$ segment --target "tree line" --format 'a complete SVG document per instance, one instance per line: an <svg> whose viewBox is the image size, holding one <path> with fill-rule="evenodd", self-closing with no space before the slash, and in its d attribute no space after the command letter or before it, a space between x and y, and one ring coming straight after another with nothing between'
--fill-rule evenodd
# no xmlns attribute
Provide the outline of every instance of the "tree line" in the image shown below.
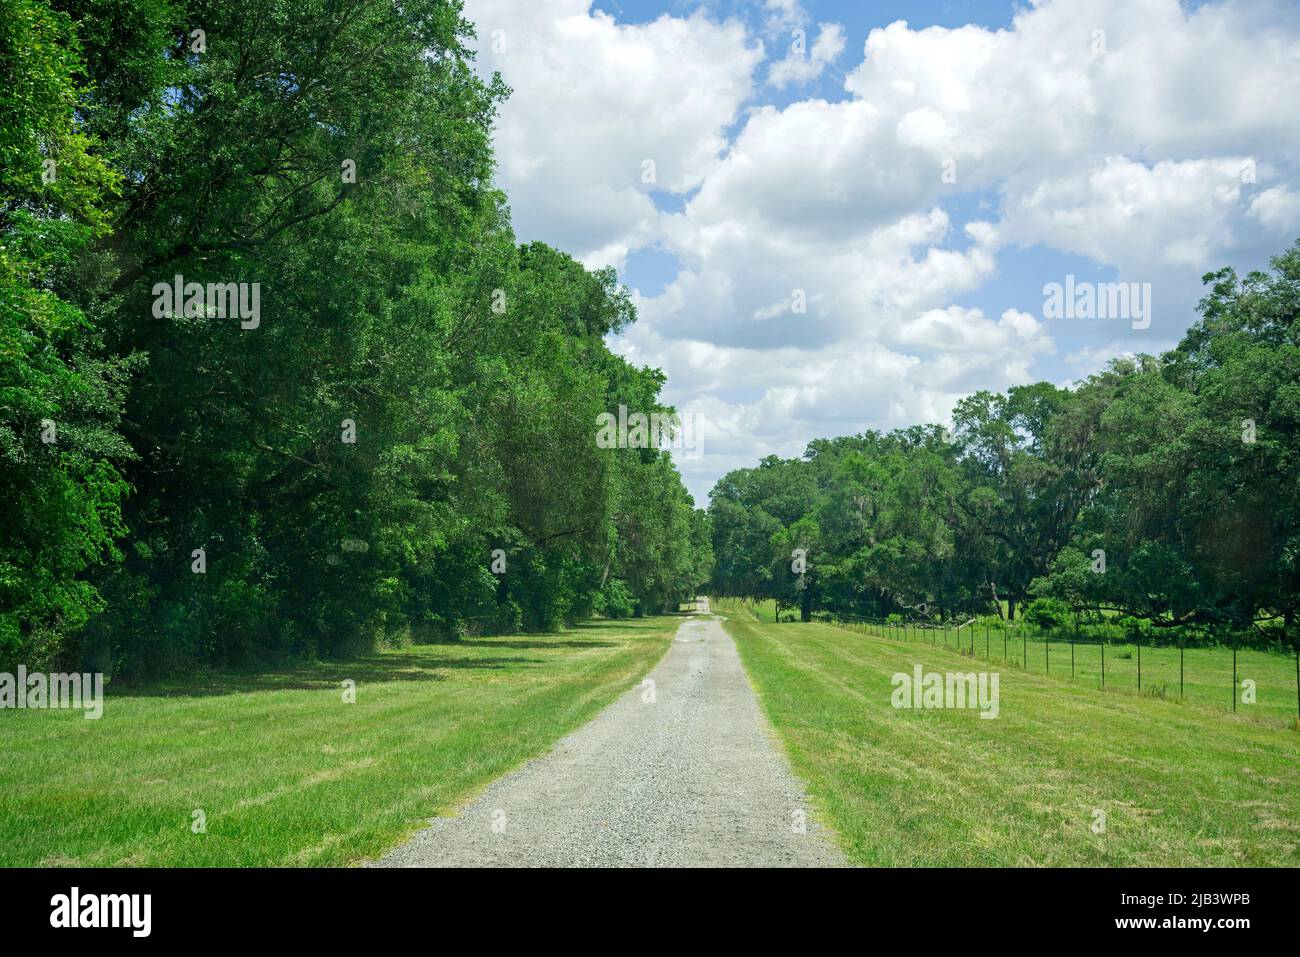
<svg viewBox="0 0 1300 957"><path fill-rule="evenodd" d="M781 608L799 608L805 621L817 610L871 617L897 616L925 620L982 615L1024 615L1048 627L1071 622L1121 622L1134 633L1259 642L1294 639L1300 584L1300 252L1299 242L1272 261L1272 270L1240 277L1230 268L1207 274L1198 318L1176 347L1163 355L1121 358L1069 389L1042 382L968 396L953 409L951 429L932 425L811 442L801 459L765 458L757 467L732 471L714 489L709 507L716 560L711 589L714 594L775 600Z"/></svg>
<svg viewBox="0 0 1300 957"><path fill-rule="evenodd" d="M492 184L491 122L507 88L473 71L470 27L452 0L0 0L0 496L0 665L85 660L132 678L203 666L249 666L306 656L353 654L381 643L480 631L547 630L589 615L630 616L674 607L709 576L711 534L663 449L598 447L596 417L624 406L645 414L672 412L659 401L664 376L611 354L604 338L636 320L633 305L611 269L593 271L543 243L516 243L505 198Z"/></svg>

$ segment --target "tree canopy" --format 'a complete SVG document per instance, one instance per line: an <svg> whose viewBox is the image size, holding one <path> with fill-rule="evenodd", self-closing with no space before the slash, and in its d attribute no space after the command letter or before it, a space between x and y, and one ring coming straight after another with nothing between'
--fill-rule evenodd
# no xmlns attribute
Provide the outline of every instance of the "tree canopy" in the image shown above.
<svg viewBox="0 0 1300 957"><path fill-rule="evenodd" d="M515 241L504 196L492 184L491 122L507 88L476 74L467 45L473 31L453 1L227 0L0 0L1 125L0 482L9 500L0 547L0 657L22 661L92 659L131 677L202 665L249 665L297 656L349 654L381 643L486 630L549 629L588 614L633 615L675 606L709 576L709 533L664 449L598 447L596 417L620 406L661 413L662 373L629 364L608 349L604 338L636 320L631 300L612 270L590 271L558 249Z"/></svg>
<svg viewBox="0 0 1300 957"><path fill-rule="evenodd" d="M1272 270L1240 278L1230 269L1208 274L1199 317L1176 348L1159 357L1122 358L1069 389L1042 382L968 396L953 409L951 433L938 425L812 442L799 460L764 459L757 467L730 472L713 490L710 506L717 559L711 588L717 594L774 599L782 606L868 616L1014 615L1030 598L1041 601L1034 618L1044 621L1066 608L1075 616L1126 616L1154 629L1187 627L1266 640L1283 635L1294 641L1300 576L1300 253L1299 242L1272 261ZM801 575L790 564L796 548L807 550Z"/></svg>

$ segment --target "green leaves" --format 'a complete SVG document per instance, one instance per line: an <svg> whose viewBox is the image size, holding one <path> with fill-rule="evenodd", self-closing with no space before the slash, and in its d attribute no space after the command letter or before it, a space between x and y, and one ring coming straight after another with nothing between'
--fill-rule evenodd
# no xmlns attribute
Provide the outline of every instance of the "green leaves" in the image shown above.
<svg viewBox="0 0 1300 957"><path fill-rule="evenodd" d="M472 628L552 627L597 608L621 615L658 609L692 593L707 573L707 535L667 455L657 449L597 449L594 417L621 404L656 412L662 374L629 366L603 344L636 316L612 269L593 273L546 245L515 246L503 197L491 188L491 120L505 87L472 69L459 4L438 0L382 5L360 0L191 0L65 0L62 14L29 0L2 0L0 104L0 291L0 491L20 506L0 520L0 646L15 654L77 655L77 643L111 647L116 669L141 676L202 664L250 664L293 655L336 655L413 635L450 637ZM261 313L256 325L155 307L153 286L258 283ZM487 569L494 548L509 558L500 576ZM42 442L43 421L52 420L58 444ZM43 182L41 159L49 157L59 175Z"/></svg>
<svg viewBox="0 0 1300 957"><path fill-rule="evenodd" d="M1201 316L1176 349L1159 358L1120 359L1072 390L1043 383L966 397L956 405L951 442L935 426L813 442L802 460L770 460L723 477L712 497L716 593L791 602L811 594L817 606L852 614L980 612L1035 599L1028 612L1046 627L1059 625L1064 612L1121 613L1159 628L1198 624L1263 638L1281 633L1292 638L1300 597L1296 544L1300 530L1300 243L1273 261L1273 272L1238 279L1230 269L1210 274ZM809 543L809 572L801 584L785 569L786 553L799 543Z"/></svg>

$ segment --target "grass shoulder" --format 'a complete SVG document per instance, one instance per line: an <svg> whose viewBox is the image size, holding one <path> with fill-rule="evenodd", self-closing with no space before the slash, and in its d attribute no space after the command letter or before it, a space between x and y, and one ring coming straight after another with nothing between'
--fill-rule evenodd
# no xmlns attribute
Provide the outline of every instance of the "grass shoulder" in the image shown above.
<svg viewBox="0 0 1300 957"><path fill-rule="evenodd" d="M959 654L954 650L863 635L822 623L768 624L735 603L717 602L764 708L809 792L853 862L885 866L1300 866L1300 790L1296 786L1300 735L1289 729L1158 698L1116 694ZM893 708L893 674L911 673L916 665L937 673L999 670L1001 701L997 720L981 720L975 710Z"/></svg>
<svg viewBox="0 0 1300 957"><path fill-rule="evenodd" d="M432 815L452 811L488 783L586 722L651 669L667 650L681 617L669 615L641 619L587 622L557 634L486 637L385 651L350 662L322 663L264 674L227 676L107 692L102 719L91 721L71 711L5 711L0 718L0 865L166 866L347 865L374 858L419 829ZM344 682L355 682L355 703L345 702Z"/></svg>

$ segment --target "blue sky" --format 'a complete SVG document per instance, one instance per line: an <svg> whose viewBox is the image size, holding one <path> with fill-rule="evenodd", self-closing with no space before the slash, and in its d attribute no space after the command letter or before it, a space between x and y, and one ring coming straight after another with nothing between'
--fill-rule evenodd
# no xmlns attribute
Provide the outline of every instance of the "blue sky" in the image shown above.
<svg viewBox="0 0 1300 957"><path fill-rule="evenodd" d="M480 69L499 71L515 91L501 112L496 135L499 181L509 196L519 239L551 242L592 266L614 265L636 296L640 321L611 345L635 362L663 368L669 379L665 397L697 422L698 446L677 460L699 503L719 476L769 454L797 455L812 438L943 420L961 395L1043 379L1064 385L1098 370L1115 355L1169 349L1193 320L1203 272L1225 265L1256 269L1300 235L1300 129L1293 106L1300 94L1300 10L1294 0L1181 4L1174 0L1041 0L1037 3L846 2L838 0L467 0L466 13L478 25ZM1123 282L1148 305L1149 325L1133 316L1058 319L1045 304L1045 286Z"/></svg>

